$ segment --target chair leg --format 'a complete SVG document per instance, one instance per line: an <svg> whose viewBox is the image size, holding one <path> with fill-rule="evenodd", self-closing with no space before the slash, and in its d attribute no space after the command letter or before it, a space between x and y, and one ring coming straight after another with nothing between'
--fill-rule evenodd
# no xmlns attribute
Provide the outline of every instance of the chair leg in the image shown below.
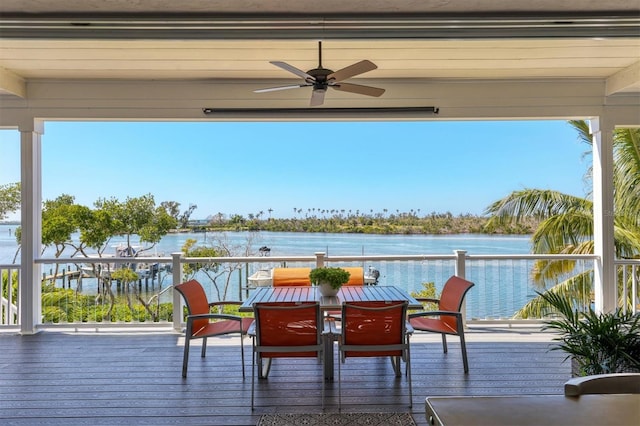
<svg viewBox="0 0 640 426"><path fill-rule="evenodd" d="M406 352L406 373L408 378L409 390L409 407L412 408L412 386L411 365L410 346L408 346Z"/></svg>
<svg viewBox="0 0 640 426"><path fill-rule="evenodd" d="M339 412L341 409L341 371L342 357L339 351L338 364L338 379L339 401Z"/></svg>
<svg viewBox="0 0 640 426"><path fill-rule="evenodd" d="M464 373L468 373L469 369L468 368L468 362L467 358L466 345L464 336L464 332L459 335L460 337L461 348L462 354L464 370Z"/></svg>
<svg viewBox="0 0 640 426"><path fill-rule="evenodd" d="M322 405L322 409L324 412L325 404L325 393L326 379L325 381L326 373L326 367L324 350L321 357L320 355L320 357L322 364L322 372L321 383L322 387L321 391Z"/></svg>
<svg viewBox="0 0 640 426"><path fill-rule="evenodd" d="M251 374L252 378L251 387L251 408L253 411L254 407L254 398L255 376L255 370L256 360L258 355L255 350L255 339L252 345L252 370Z"/></svg>
<svg viewBox="0 0 640 426"><path fill-rule="evenodd" d="M208 338L204 337L202 342L201 357L203 357L203 359L206 355L207 339Z"/></svg>
<svg viewBox="0 0 640 426"><path fill-rule="evenodd" d="M244 354L243 341L244 337L242 333L240 335L241 357L242 371L242 376L244 380L245 377L245 373Z"/></svg>
<svg viewBox="0 0 640 426"><path fill-rule="evenodd" d="M185 340L184 351L183 360L182 377L185 378L187 377L187 371L189 354L189 350L190 340L189 338L185 336Z"/></svg>
<svg viewBox="0 0 640 426"><path fill-rule="evenodd" d="M396 377L400 377L401 375L401 357L397 356L390 356L390 360Z"/></svg>
<svg viewBox="0 0 640 426"><path fill-rule="evenodd" d="M447 353L448 351L447 345L446 336L443 332L442 335L442 339L443 349L444 353Z"/></svg>

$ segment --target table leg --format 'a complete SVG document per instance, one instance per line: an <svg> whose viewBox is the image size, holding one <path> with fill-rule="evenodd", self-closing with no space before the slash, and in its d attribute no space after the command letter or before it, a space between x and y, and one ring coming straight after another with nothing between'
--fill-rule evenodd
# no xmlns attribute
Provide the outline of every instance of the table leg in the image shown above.
<svg viewBox="0 0 640 426"><path fill-rule="evenodd" d="M269 373L272 360L272 358L259 358L258 363L258 378L261 379L265 379L267 378Z"/></svg>
<svg viewBox="0 0 640 426"><path fill-rule="evenodd" d="M333 335L325 336L324 347L324 368L325 380L333 381L334 377L334 353L333 351L335 338Z"/></svg>

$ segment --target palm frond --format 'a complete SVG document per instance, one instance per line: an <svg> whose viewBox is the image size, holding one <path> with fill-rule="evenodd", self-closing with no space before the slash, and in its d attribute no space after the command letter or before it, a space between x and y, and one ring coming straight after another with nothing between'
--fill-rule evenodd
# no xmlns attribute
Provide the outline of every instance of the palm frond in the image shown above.
<svg viewBox="0 0 640 426"><path fill-rule="evenodd" d="M586 212L581 209L574 209L566 212L557 214L547 219L541 223L532 236L532 249L533 253L560 253L564 251L567 246L578 246L583 243L592 239L593 233L593 217L590 212Z"/></svg>
<svg viewBox="0 0 640 426"><path fill-rule="evenodd" d="M491 215L488 225L503 225L517 222L522 219L528 217L544 220L562 212L582 210L587 211L591 211L593 205L590 201L574 196L551 190L526 189L519 191L515 191L506 197L492 204L485 210L485 214Z"/></svg>
<svg viewBox="0 0 640 426"><path fill-rule="evenodd" d="M515 319L540 318L553 312L556 311L553 304L549 303L550 298L569 298L574 301L571 310L573 312L578 307L588 306L591 302L591 292L593 280L593 270L587 270L570 277L553 287L543 293L537 292L538 296L532 299L513 315ZM564 315L567 312L560 312Z"/></svg>
<svg viewBox="0 0 640 426"><path fill-rule="evenodd" d="M614 141L614 179L615 197L616 215L628 216L636 226L640 226L640 216L638 213L640 210L640 129L617 129Z"/></svg>

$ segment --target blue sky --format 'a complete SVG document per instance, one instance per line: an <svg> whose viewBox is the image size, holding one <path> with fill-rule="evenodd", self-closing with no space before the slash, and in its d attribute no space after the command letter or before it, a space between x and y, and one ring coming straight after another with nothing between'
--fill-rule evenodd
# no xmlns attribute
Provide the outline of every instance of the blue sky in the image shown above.
<svg viewBox="0 0 640 426"><path fill-rule="evenodd" d="M586 192L583 176L592 159L582 155L589 148L578 140L576 131L565 121L476 121L472 122L334 122L220 123L46 122L43 138L43 199L52 199L64 193L74 195L78 203L90 206L100 197L124 199L152 193L157 203L168 200L180 202L183 211L192 203L198 206L191 218L203 218L217 213L249 215L272 209L272 217L293 217L293 208L356 211L371 213L419 210L421 215L438 212L482 214L488 205L516 190L527 188L552 189L583 197ZM19 133L14 130L0 130L0 184L19 181Z"/></svg>

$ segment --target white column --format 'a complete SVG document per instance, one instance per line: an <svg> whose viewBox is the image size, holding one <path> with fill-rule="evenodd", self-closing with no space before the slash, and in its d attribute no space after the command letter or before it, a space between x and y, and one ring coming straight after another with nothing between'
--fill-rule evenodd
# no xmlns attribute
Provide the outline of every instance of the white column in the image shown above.
<svg viewBox="0 0 640 426"><path fill-rule="evenodd" d="M21 234L21 274L19 290L20 320L20 329L22 334L33 334L37 332L37 327L41 320L41 266L34 261L40 257L42 245L41 229L42 195L41 152L41 136L44 131L43 122L29 119L30 123L20 126L21 138Z"/></svg>
<svg viewBox="0 0 640 426"><path fill-rule="evenodd" d="M616 297L616 272L615 268L614 223L613 140L613 123L608 122L605 116L590 120L591 132L593 136L593 182L594 234L594 254L600 258L595 261L594 274L595 309L599 312L609 312L615 310L617 306Z"/></svg>
<svg viewBox="0 0 640 426"><path fill-rule="evenodd" d="M183 315L183 303L181 295L177 291L173 290L173 326L174 330L180 332L182 331ZM172 279L174 287L182 282L182 266L181 262L182 252L176 252L171 254L172 258Z"/></svg>
<svg viewBox="0 0 640 426"><path fill-rule="evenodd" d="M455 263L455 275L461 278L466 279L466 256L467 250L454 250L456 258Z"/></svg>
<svg viewBox="0 0 640 426"><path fill-rule="evenodd" d="M456 258L455 263L455 270L454 272L456 276L461 278L466 279L466 258L467 250L454 250ZM460 310L462 314L463 324L466 329L466 298L462 305Z"/></svg>

